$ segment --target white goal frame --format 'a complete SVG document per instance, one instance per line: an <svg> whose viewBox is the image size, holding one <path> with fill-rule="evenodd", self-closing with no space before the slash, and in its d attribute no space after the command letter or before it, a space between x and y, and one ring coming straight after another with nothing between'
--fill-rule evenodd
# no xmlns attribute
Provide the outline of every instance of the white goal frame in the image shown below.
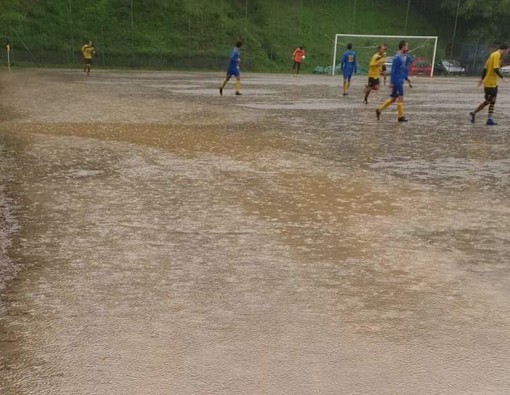
<svg viewBox="0 0 510 395"><path fill-rule="evenodd" d="M335 34L334 48L332 68L332 76L335 76L335 71L337 55L338 38L341 37L366 38L397 39L434 39L434 47L431 71L431 77L433 77L434 73L435 64L437 48L438 36L409 36L387 35L375 35L353 34Z"/></svg>

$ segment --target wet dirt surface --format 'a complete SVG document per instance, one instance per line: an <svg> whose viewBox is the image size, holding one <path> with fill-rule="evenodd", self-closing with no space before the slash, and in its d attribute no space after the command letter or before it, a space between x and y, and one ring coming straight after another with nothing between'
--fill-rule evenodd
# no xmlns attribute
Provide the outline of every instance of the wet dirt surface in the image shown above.
<svg viewBox="0 0 510 395"><path fill-rule="evenodd" d="M0 249L3 284L0 329L0 386L2 394L191 394L510 393L510 169L510 117L506 115L510 97L504 85L495 111L499 126L487 128L482 113L474 126L466 115L483 99L474 79L417 79L405 99L409 124L397 124L395 107L388 109L377 123L373 109L386 98L387 90L371 95L368 107L361 104L364 77L355 78L350 96L341 98L340 79L316 76L243 75L243 96L234 97L232 84L219 96L220 73L186 73L94 71L90 79L71 69L0 73L0 121L3 240Z"/></svg>

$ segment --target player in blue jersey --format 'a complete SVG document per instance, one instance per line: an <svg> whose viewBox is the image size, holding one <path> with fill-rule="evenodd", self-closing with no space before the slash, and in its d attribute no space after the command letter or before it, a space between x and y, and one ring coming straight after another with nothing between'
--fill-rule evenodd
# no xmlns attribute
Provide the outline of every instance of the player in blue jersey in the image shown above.
<svg viewBox="0 0 510 395"><path fill-rule="evenodd" d="M220 95L223 95L223 90L229 80L232 76L236 76L235 91L235 95L241 95L240 90L241 83L240 80L240 70L239 66L240 60L240 48L242 45L242 43L239 39L236 44L231 53L228 66L227 71L226 77L219 89Z"/></svg>
<svg viewBox="0 0 510 395"><path fill-rule="evenodd" d="M393 103L397 102L398 122L408 122L404 115L404 83L406 76L405 54L408 50L408 43L402 40L399 44L399 50L395 56L394 55L390 78L390 87L392 90L390 96L376 111L377 120L379 120L382 112Z"/></svg>
<svg viewBox="0 0 510 395"><path fill-rule="evenodd" d="M341 65L341 69L343 73L343 96L347 96L349 91L351 78L353 74L357 72L357 59L356 52L352 49L352 45L350 42L347 46L347 51L345 51L342 57Z"/></svg>

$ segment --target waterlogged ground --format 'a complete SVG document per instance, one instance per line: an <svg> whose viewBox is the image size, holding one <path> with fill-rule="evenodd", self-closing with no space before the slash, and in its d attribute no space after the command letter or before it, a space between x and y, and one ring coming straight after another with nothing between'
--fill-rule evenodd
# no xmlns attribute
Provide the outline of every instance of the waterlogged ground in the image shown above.
<svg viewBox="0 0 510 395"><path fill-rule="evenodd" d="M498 127L487 128L482 114L473 126L466 115L483 99L474 79L417 79L406 100L407 124L396 124L395 107L384 113L380 122L375 121L374 107L385 99L387 91L374 94L368 107L361 104L363 79L356 77L350 97L342 98L337 77L243 74L243 97L234 97L231 85L221 98L217 92L222 73L148 73L95 71L89 79L79 71L19 71L0 75L1 204L2 218L1 268L3 304L0 323L0 386L2 394L173 394L510 393L510 144L509 89L503 86L497 107Z"/></svg>

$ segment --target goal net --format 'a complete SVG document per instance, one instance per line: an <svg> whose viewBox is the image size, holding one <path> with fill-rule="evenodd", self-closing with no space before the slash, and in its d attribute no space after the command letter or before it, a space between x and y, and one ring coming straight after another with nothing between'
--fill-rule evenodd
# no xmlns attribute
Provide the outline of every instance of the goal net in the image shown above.
<svg viewBox="0 0 510 395"><path fill-rule="evenodd" d="M388 48L387 53L387 62L391 62L391 57L397 53L399 42L403 40L407 41L409 45L409 53L415 61L413 68L415 73L433 77L436 56L438 36L407 36L373 35L341 34L336 34L334 44L332 68L332 75L341 74L340 67L343 53L347 50L347 44L351 43L357 55L358 70L358 74L366 74L371 57L377 51L377 47L381 44L386 44Z"/></svg>

